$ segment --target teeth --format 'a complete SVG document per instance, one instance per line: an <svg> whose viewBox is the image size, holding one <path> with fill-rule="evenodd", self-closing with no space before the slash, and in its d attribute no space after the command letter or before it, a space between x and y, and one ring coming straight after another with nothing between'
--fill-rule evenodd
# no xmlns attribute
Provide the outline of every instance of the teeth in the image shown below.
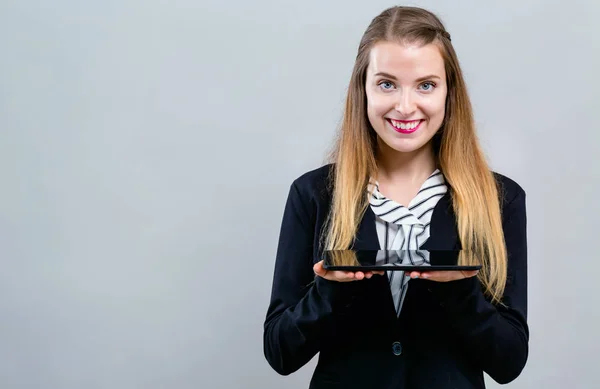
<svg viewBox="0 0 600 389"><path fill-rule="evenodd" d="M415 121L408 123L396 122L398 121L391 120L392 123L394 127L405 130L411 130L417 127L420 122L421 121Z"/></svg>

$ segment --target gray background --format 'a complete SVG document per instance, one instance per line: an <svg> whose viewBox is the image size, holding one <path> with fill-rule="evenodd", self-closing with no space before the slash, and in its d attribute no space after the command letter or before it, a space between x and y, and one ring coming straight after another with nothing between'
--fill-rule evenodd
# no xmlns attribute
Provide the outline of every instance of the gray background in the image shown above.
<svg viewBox="0 0 600 389"><path fill-rule="evenodd" d="M262 325L269 297L278 231L289 183L301 173L320 166L337 124L358 41L371 18L394 2L384 1L158 1L28 1L2 0L0 8L0 388L306 388L315 361L290 377L279 377L267 366L262 353ZM600 6L591 1L438 1L413 2L437 12L447 24L467 77L483 144L495 169L514 178L527 190L529 211L531 352L529 363L512 388L592 388L597 382L600 317L596 299L599 261L594 249L600 227L598 201L598 131Z"/></svg>

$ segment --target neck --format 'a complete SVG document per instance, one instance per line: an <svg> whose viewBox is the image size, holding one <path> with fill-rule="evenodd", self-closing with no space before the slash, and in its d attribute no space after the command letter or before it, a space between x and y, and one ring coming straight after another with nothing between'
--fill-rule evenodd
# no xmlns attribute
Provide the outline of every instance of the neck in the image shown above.
<svg viewBox="0 0 600 389"><path fill-rule="evenodd" d="M399 152L391 148L379 140L379 145L377 154L378 168L378 180L390 182L399 182L397 181L408 182L423 181L430 176L436 168L435 158L431 142L419 149L408 153Z"/></svg>

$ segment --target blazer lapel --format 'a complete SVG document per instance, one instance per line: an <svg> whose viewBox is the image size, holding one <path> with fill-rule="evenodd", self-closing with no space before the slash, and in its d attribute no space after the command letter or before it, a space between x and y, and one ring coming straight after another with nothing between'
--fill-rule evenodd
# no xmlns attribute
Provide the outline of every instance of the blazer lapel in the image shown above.
<svg viewBox="0 0 600 389"><path fill-rule="evenodd" d="M357 250L379 250L381 249L378 238L376 228L375 220L375 216L373 212L370 207L367 208L364 215L357 229L357 233L353 244L352 249Z"/></svg>
<svg viewBox="0 0 600 389"><path fill-rule="evenodd" d="M421 248L425 250L456 250L460 249L460 243L458 237L458 233L455 213L454 213L451 201L451 195L449 190L438 202L433 211L430 227L430 238L425 242Z"/></svg>

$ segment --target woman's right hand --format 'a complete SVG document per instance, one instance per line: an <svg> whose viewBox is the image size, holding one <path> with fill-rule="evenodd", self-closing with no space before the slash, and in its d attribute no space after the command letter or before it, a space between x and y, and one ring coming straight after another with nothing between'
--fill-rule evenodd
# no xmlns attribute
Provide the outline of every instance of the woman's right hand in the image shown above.
<svg viewBox="0 0 600 389"><path fill-rule="evenodd" d="M345 282L356 281L361 280L365 278L370 279L374 275L382 275L385 273L382 271L355 272L345 271L328 271L324 269L322 263L324 261L320 261L313 266L314 273L321 277L331 281Z"/></svg>

